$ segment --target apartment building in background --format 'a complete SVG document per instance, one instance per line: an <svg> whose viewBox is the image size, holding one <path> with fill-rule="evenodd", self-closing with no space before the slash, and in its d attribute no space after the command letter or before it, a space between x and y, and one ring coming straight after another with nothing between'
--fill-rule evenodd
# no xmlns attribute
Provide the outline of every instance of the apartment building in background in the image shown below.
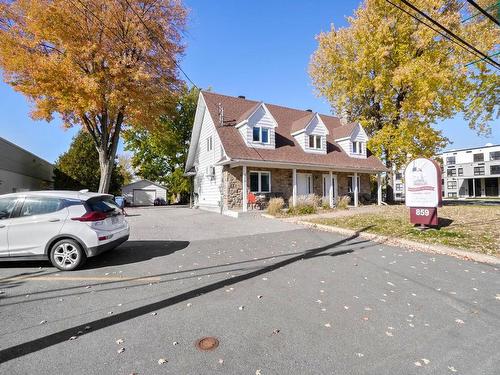
<svg viewBox="0 0 500 375"><path fill-rule="evenodd" d="M488 144L482 147L455 150L451 150L438 155L442 159L443 175L443 194L444 198L494 197L500 197L500 145L494 145Z"/></svg>
<svg viewBox="0 0 500 375"><path fill-rule="evenodd" d="M500 197L500 145L488 144L481 147L452 150L438 154L437 157L442 167L442 190L443 198ZM405 202L404 168L397 170L393 168L393 178L394 198L396 202Z"/></svg>

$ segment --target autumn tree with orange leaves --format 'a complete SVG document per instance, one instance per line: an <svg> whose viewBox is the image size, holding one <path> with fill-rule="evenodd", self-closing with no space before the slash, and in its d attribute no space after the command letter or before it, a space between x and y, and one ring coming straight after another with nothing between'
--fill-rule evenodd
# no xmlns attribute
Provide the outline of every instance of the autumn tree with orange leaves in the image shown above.
<svg viewBox="0 0 500 375"><path fill-rule="evenodd" d="M153 126L159 117L175 105L179 89L183 84L178 75L177 62L184 49L181 36L185 26L187 11L179 0L0 0L0 66L4 80L17 91L25 95L33 104L32 118L50 120L57 114L62 118L65 127L82 126L90 135L99 155L100 175L99 192L107 192L121 131L124 127Z"/></svg>

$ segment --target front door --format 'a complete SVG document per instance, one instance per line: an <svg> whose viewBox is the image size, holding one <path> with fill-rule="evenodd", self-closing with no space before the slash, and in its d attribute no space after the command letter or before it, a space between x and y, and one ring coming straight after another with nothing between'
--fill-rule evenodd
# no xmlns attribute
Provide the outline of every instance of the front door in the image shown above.
<svg viewBox="0 0 500 375"><path fill-rule="evenodd" d="M333 189L333 199L334 203L336 202L337 198L338 191L337 186L337 177L336 175L332 175L332 179L330 181L330 174L323 174L323 198L327 203L329 199L329 195L330 187L334 188Z"/></svg>
<svg viewBox="0 0 500 375"><path fill-rule="evenodd" d="M297 195L307 195L312 194L313 190L312 174L306 173L297 173Z"/></svg>

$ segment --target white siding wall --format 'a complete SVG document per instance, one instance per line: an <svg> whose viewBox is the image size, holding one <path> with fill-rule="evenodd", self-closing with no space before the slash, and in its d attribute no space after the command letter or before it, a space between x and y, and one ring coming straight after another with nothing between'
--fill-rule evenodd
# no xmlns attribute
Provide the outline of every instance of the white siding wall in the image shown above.
<svg viewBox="0 0 500 375"><path fill-rule="evenodd" d="M366 158L366 143L368 139L365 132L364 131L361 127L362 126L358 126L353 132L351 139L350 146L351 150L351 157L362 158ZM352 154L352 142L355 142L354 141L363 143L362 144L362 153L360 154Z"/></svg>
<svg viewBox="0 0 500 375"><path fill-rule="evenodd" d="M350 155L352 152L352 147L351 140L349 139L344 139L346 140L338 141L337 140L338 145L343 149L343 151Z"/></svg>
<svg viewBox="0 0 500 375"><path fill-rule="evenodd" d="M326 136L328 132L326 127L323 122L318 119L318 116L315 116L307 127L304 140L305 147L304 149L308 152L319 153L326 154L327 149L326 146ZM308 139L309 135L318 135L322 137L322 142L320 150L308 148L309 144Z"/></svg>
<svg viewBox="0 0 500 375"><path fill-rule="evenodd" d="M342 139L341 141L337 141L338 145L351 157L356 158L366 158L367 156L366 144L368 140L368 137L360 125L353 131L353 133L349 139ZM352 143L356 141L357 142L361 142L362 152L361 154L353 154L353 147Z"/></svg>
<svg viewBox="0 0 500 375"><path fill-rule="evenodd" d="M198 194L198 206L218 207L221 200L222 170L222 166L215 166L215 177L207 176L207 168L211 167L222 158L223 154L222 146L217 131L208 111L205 111L200 132L199 142L196 153L195 164L197 167L197 173L194 179L194 192ZM211 151L207 151L207 140L211 135L213 147Z"/></svg>
<svg viewBox="0 0 500 375"><path fill-rule="evenodd" d="M145 180L141 180L122 187L122 194L126 200L129 204L133 204L134 200L133 199L133 195L134 189L151 190L155 190L156 192L155 198L161 198L167 201L167 193L166 189L151 183Z"/></svg>
<svg viewBox="0 0 500 375"><path fill-rule="evenodd" d="M242 137L247 145L250 144L247 142L251 141L252 138L251 137L250 130L247 124L245 124L238 129Z"/></svg>
<svg viewBox="0 0 500 375"><path fill-rule="evenodd" d="M308 144L307 137L306 133L304 132L301 133L295 136L294 137L299 144L302 148L304 150L306 150L306 145Z"/></svg>
<svg viewBox="0 0 500 375"><path fill-rule="evenodd" d="M248 124L241 128L246 128L246 143L250 146L256 148L275 148L275 129L274 131L275 123L272 118L262 106L249 118ZM253 143L253 126L260 126L269 128L269 134L270 144ZM244 132L242 135L244 136Z"/></svg>

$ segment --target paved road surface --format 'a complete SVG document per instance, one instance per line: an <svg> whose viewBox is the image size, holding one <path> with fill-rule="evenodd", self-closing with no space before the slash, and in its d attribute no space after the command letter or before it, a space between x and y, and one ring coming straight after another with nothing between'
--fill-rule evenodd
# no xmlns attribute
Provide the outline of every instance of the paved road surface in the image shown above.
<svg viewBox="0 0 500 375"><path fill-rule="evenodd" d="M0 269L0 374L391 374L500 374L500 271L495 267L377 244L355 237L349 238L302 228L294 224L254 217L235 219L183 208L151 208L131 210L132 239L118 249L88 261L85 269L69 273L58 272L47 263L3 263ZM205 336L216 336L221 343L215 351L201 352L194 347L196 340ZM167 359L166 363L158 365L158 359Z"/></svg>

